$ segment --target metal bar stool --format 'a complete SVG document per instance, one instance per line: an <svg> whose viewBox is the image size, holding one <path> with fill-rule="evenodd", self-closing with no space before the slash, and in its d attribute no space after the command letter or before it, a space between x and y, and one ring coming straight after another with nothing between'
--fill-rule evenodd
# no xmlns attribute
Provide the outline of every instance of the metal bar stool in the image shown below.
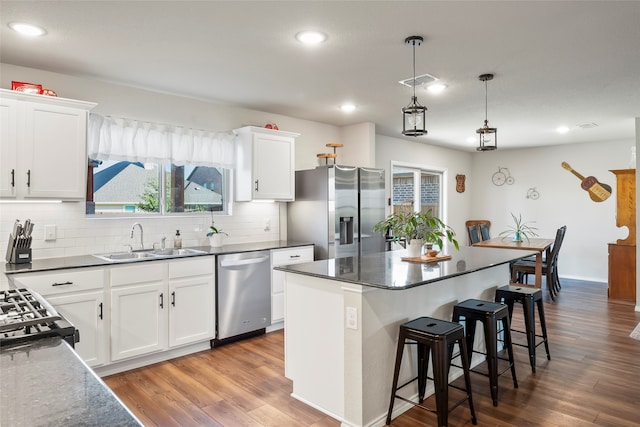
<svg viewBox="0 0 640 427"><path fill-rule="evenodd" d="M448 413L468 399L472 424L477 424L472 397L469 370L469 360L467 356L464 334L464 328L459 324L426 317L420 317L400 326L390 403L386 423L390 425L395 398L400 399L429 411L437 413L438 426L448 426ZM398 380L405 344L416 344L418 356L418 372L417 376L398 387ZM448 376L454 343L458 343L462 357L462 366L465 384L465 389L448 384ZM418 403L397 395L398 390L402 388L418 379ZM436 409L430 408L423 405L427 379L433 379L435 391ZM448 391L449 386L465 391L466 396L449 408ZM429 357L429 352L433 353L433 378L427 377Z"/></svg>
<svg viewBox="0 0 640 427"><path fill-rule="evenodd" d="M488 373L484 373L477 370L472 371L489 377L491 394L494 406L498 405L498 377L510 369L513 380L514 388L518 388L510 331L510 323L507 305L493 302L474 299L470 299L455 305L453 311L453 322L459 322L461 317L464 317L467 353L470 362L473 351L487 356ZM473 350L477 320L482 322L484 327L486 353ZM498 324L500 320L504 335L504 342L509 359L498 357ZM498 373L498 359L508 361L510 366Z"/></svg>
<svg viewBox="0 0 640 427"><path fill-rule="evenodd" d="M543 303L543 294L541 289L525 286L520 286L508 285L496 289L495 301L499 302L503 302L508 306L509 320L512 319L514 303L518 302L522 304L523 308L525 327L525 331L512 329L511 331L526 334L527 340L527 345L532 372L536 373L536 347L542 344L544 344L548 361L550 357ZM535 334L535 310L537 304L538 312L542 335ZM536 337L543 338L540 342L536 343ZM515 343L514 345L526 347L523 344Z"/></svg>

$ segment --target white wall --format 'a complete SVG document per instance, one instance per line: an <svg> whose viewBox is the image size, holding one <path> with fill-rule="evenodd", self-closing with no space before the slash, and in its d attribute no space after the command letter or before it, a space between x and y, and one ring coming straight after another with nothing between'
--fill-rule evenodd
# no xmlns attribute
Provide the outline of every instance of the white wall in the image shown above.
<svg viewBox="0 0 640 427"><path fill-rule="evenodd" d="M376 135L376 167L383 168L387 171L387 183L386 188L387 200L390 196L391 182L391 162L395 161L427 168L433 168L439 170L444 170L443 193L448 210L443 214L443 220L456 231L458 242L462 245L467 244L467 235L465 231L465 222L469 217L471 209L471 194L474 190L471 186L472 157L471 153L434 146L416 142L412 142L397 138ZM457 193L455 176L458 174L466 175L467 186L465 193ZM391 208L387 205L387 214L391 213Z"/></svg>
<svg viewBox="0 0 640 427"><path fill-rule="evenodd" d="M473 153L471 204L470 217L488 219L492 222L491 231L493 237L512 224L510 213L522 214L523 220L534 221L541 237L553 238L558 227L567 224L567 232L561 252L559 270L560 276L607 282L608 272L608 244L626 236L627 230L616 227L615 212L615 176L608 170L628 168L634 140L600 143L577 144L517 150L499 150L495 152ZM597 203L590 199L588 193L580 187L580 180L560 165L564 160L584 176L593 176L612 187L613 195L603 202ZM515 181L513 185L494 186L491 179L499 166L508 168ZM527 190L534 186L540 194L539 200L526 199Z"/></svg>

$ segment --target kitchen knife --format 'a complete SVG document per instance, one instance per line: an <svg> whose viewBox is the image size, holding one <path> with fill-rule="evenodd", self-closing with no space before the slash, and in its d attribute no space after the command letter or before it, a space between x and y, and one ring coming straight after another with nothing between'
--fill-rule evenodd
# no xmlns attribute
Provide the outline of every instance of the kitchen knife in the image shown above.
<svg viewBox="0 0 640 427"><path fill-rule="evenodd" d="M29 230L31 222L31 220L30 219L26 219L23 228L23 235L24 233L25 237L28 237L27 234Z"/></svg>

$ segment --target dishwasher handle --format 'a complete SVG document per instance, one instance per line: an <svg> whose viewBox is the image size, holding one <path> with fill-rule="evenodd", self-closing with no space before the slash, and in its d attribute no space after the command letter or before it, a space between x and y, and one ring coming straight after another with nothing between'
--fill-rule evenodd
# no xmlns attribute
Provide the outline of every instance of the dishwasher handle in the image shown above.
<svg viewBox="0 0 640 427"><path fill-rule="evenodd" d="M230 261L222 260L220 262L220 266L224 268L231 267L247 265L260 263L269 260L269 256L263 256L259 257L237 260L228 260Z"/></svg>

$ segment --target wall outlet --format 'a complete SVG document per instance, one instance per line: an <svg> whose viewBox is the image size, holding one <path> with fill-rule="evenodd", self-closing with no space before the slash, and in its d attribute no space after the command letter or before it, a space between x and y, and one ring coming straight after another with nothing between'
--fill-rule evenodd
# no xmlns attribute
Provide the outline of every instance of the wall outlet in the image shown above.
<svg viewBox="0 0 640 427"><path fill-rule="evenodd" d="M356 330L358 329L357 311L357 307L346 307L346 328Z"/></svg>
<svg viewBox="0 0 640 427"><path fill-rule="evenodd" d="M56 229L56 225L55 224L53 225L45 225L44 228L44 240L47 241L55 241L57 237Z"/></svg>
<svg viewBox="0 0 640 427"><path fill-rule="evenodd" d="M265 221L264 230L265 231L270 231L270 219L266 219Z"/></svg>

